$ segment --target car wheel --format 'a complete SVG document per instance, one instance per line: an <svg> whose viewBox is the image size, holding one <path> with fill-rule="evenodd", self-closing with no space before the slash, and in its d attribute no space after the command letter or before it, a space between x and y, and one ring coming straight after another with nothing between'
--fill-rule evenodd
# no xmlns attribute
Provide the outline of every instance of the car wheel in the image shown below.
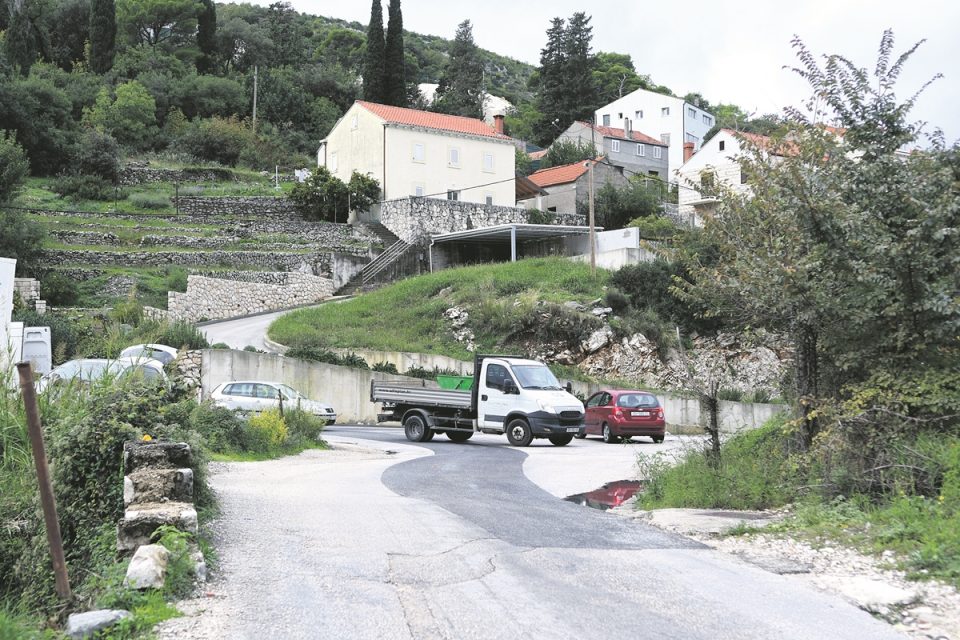
<svg viewBox="0 0 960 640"><path fill-rule="evenodd" d="M507 438L511 445L522 447L528 446L533 441L533 432L526 420L519 418L511 420L507 427Z"/></svg>
<svg viewBox="0 0 960 640"><path fill-rule="evenodd" d="M330 426L334 424L335 424L335 419L328 419L325 424L327 425L325 426Z"/></svg>
<svg viewBox="0 0 960 640"><path fill-rule="evenodd" d="M468 441L473 436L473 432L446 431L446 436L452 441L456 443L460 443Z"/></svg>
<svg viewBox="0 0 960 640"><path fill-rule="evenodd" d="M411 414L404 420L404 429L407 439L414 442L426 442L433 438L433 431L428 427L424 418L418 414Z"/></svg>
<svg viewBox="0 0 960 640"><path fill-rule="evenodd" d="M556 446L565 446L571 442L573 438L573 434L566 434L564 435L554 435L549 437L549 441Z"/></svg>
<svg viewBox="0 0 960 640"><path fill-rule="evenodd" d="M612 430L608 424L604 423L602 426L602 435L604 443L613 444L619 442L620 438L614 434Z"/></svg>
<svg viewBox="0 0 960 640"><path fill-rule="evenodd" d="M656 436L652 437L652 439L655 444L659 444L664 442L664 436Z"/></svg>

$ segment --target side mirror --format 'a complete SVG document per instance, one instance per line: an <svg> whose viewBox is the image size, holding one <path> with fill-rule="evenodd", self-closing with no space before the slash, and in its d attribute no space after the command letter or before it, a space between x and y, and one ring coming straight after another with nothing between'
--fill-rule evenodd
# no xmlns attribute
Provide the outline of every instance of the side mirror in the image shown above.
<svg viewBox="0 0 960 640"><path fill-rule="evenodd" d="M573 395L573 389L572 384L571 382L567 382L564 388L565 388L566 392L569 394Z"/></svg>
<svg viewBox="0 0 960 640"><path fill-rule="evenodd" d="M519 390L513 380L509 379L505 379L503 383L503 394L519 394Z"/></svg>

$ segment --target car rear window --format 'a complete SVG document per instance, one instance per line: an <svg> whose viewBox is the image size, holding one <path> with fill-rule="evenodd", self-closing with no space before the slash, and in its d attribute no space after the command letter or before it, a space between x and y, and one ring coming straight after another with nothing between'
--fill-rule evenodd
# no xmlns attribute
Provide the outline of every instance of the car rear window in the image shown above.
<svg viewBox="0 0 960 640"><path fill-rule="evenodd" d="M624 394L619 397L617 405L624 408L655 408L659 406L657 398L651 394Z"/></svg>

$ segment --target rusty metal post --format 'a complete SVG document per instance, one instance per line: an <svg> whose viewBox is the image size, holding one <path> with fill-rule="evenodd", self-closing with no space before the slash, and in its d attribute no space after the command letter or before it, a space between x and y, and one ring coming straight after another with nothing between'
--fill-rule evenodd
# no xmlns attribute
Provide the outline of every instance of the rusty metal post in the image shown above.
<svg viewBox="0 0 960 640"><path fill-rule="evenodd" d="M57 593L64 601L72 598L55 502L44 445L40 418L31 364L27 362L19 362L17 366L25 409L29 436L33 453L39 486L48 542L50 549L55 576Z"/></svg>

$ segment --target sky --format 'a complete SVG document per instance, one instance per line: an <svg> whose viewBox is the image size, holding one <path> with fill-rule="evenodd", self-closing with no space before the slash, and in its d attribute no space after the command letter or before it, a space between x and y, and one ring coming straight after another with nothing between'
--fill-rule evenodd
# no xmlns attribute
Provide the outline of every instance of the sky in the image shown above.
<svg viewBox="0 0 960 640"><path fill-rule="evenodd" d="M457 24L470 18L478 46L537 66L550 19L584 11L592 16L594 50L630 54L639 73L649 75L654 82L670 87L678 96L697 91L712 103L733 103L758 114L781 113L784 106L802 106L810 94L805 81L784 66L796 66L798 61L789 41L797 34L814 54L843 54L858 66L873 69L882 32L891 27L896 38L895 56L922 39L927 39L906 65L897 88L897 98L906 99L937 73L944 74L919 97L910 119L927 121L926 132L941 127L949 144L960 139L960 3L956 0L743 0L667 0L659 2L591 3L582 0L457 2L448 0L402 0L404 29L453 39ZM292 5L300 12L367 23L371 11L369 0L292 0Z"/></svg>

